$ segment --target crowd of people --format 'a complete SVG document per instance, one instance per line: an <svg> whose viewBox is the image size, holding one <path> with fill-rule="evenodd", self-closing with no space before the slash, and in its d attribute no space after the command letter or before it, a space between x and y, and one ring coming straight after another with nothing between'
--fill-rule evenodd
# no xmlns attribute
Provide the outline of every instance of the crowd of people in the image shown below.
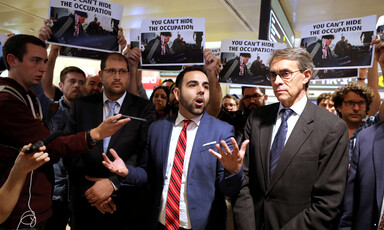
<svg viewBox="0 0 384 230"><path fill-rule="evenodd" d="M358 80L332 92L319 95L316 105L308 99L308 87L314 66L309 52L302 48L288 48L275 51L268 62L268 74L277 103L269 104L265 87L242 87L241 95L223 95L218 79L220 72L219 60L208 50L204 50L205 66L188 66L179 73L175 81L168 79L154 89L149 100L141 83L141 74L138 68L142 50L128 46L120 29L117 38L120 46L125 49L123 53L110 53L101 58L99 75L87 77L81 67L69 66L62 69L58 86L53 85L55 64L61 47L52 45L48 55L46 41L53 33L47 24L40 29L38 37L20 34L9 37L3 48L3 60L9 76L0 79L1 136L0 151L0 229L66 229L67 224L73 229L236 229L240 230L269 229L381 229L384 208L383 196L384 192L382 144L384 137L384 108L378 89L378 65L384 70L384 45L380 39L372 41L370 45L376 45L373 68L360 70ZM252 70L260 71L261 61L257 60ZM248 55L244 54L239 62L246 64Z"/></svg>

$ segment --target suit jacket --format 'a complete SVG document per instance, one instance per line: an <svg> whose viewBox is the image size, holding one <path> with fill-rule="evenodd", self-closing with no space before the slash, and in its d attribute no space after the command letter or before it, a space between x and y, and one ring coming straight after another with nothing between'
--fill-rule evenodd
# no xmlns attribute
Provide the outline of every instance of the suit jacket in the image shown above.
<svg viewBox="0 0 384 230"><path fill-rule="evenodd" d="M338 208L342 201L347 176L348 158L348 134L345 122L322 108L308 101L304 109L287 141L271 180L269 174L270 146L273 127L276 121L279 103L261 107L253 111L247 121L245 132L245 138L250 140L244 163L244 170L246 179L238 199L235 204L235 218L241 217L247 220L252 218L253 213L255 222L248 221L248 226L242 226L246 229L329 229L338 213ZM249 200L253 200L254 213L248 208L252 205Z"/></svg>
<svg viewBox="0 0 384 230"><path fill-rule="evenodd" d="M351 167L348 179L343 205L342 217L339 225L339 229L373 230L377 229L377 225L380 220L380 213L382 205L384 186L384 158L383 154L384 132L384 121L361 131L358 135L352 158Z"/></svg>
<svg viewBox="0 0 384 230"><path fill-rule="evenodd" d="M192 150L187 181L187 197L191 222L193 230L208 229L225 229L225 217L226 209L224 195L232 195L238 192L240 188L243 175L242 169L236 174L231 176L224 169L220 161L208 152L209 149L216 149L214 145L224 139L230 145L229 138L234 136L234 131L232 126L209 115L204 113L199 125ZM158 222L158 218L161 207L161 197L165 179L170 141L176 115L156 122L152 124L149 131L148 148L145 158L141 167L135 168L128 166L129 170L125 183L130 185L144 183L148 180L152 189L153 205L150 223L151 225L150 229L155 229Z"/></svg>
<svg viewBox="0 0 384 230"><path fill-rule="evenodd" d="M116 227L119 230L123 224L133 224L126 220L131 217L124 216L132 211L134 216L140 213L137 208L133 203L137 200L137 192L134 187L120 187L120 182L118 176L109 172L102 164L103 141L99 141L97 145L89 152L78 157L65 159L65 165L69 173L70 178L71 198L71 207L73 210L73 222L75 226L82 226L79 229L83 228L92 229L90 224L94 224L96 229L102 229L103 224L107 224L108 228ZM127 92L126 96L121 106L120 111L121 114L144 118L148 120L147 122L132 120L111 136L108 149L113 148L124 161L129 165L137 165L137 160L144 150L148 133L149 124L154 120L154 108L153 104L146 100L133 95ZM103 98L102 93L79 99L73 103L70 118L65 130L66 133L74 133L89 130L98 126L103 120ZM94 207L89 204L84 196L84 192L94 184L86 180L85 175L98 178L109 178L119 190L115 195L114 200L118 210L112 215L107 214L103 215ZM111 159L113 159L108 150L107 156ZM88 217L92 220L88 223ZM117 226L112 226L113 222ZM144 193L140 192L141 196Z"/></svg>

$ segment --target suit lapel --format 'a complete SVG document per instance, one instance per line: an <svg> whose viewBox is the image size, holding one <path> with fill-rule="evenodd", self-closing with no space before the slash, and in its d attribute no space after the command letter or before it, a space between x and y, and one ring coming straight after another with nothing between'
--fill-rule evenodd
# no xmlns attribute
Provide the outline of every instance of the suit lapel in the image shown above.
<svg viewBox="0 0 384 230"><path fill-rule="evenodd" d="M162 165L161 166L163 170L163 178L165 178L168 160L169 147L171 139L172 132L176 118L176 114L175 116L169 117L167 117L164 121L164 125L162 128L162 141L161 139L162 147L161 145L162 161L161 160Z"/></svg>
<svg viewBox="0 0 384 230"><path fill-rule="evenodd" d="M98 96L97 103L95 103L95 106L93 111L90 111L89 115L92 116L92 114L96 114L96 118L94 121L93 127L97 127L103 120L103 107L104 103L103 102L103 98L102 93L99 93ZM103 147L103 141L99 141L97 145L100 153L104 152Z"/></svg>
<svg viewBox="0 0 384 230"><path fill-rule="evenodd" d="M313 117L314 109L310 107L314 106L311 101L308 100L306 106L298 120L284 147L277 165L274 173L271 179L271 182L268 189L268 193L272 189L287 168L294 157L297 153L300 148L312 132L313 130Z"/></svg>
<svg viewBox="0 0 384 230"><path fill-rule="evenodd" d="M374 164L374 168L376 179L375 177L376 185L376 197L377 203L379 210L382 205L382 200L384 189L384 167L383 169L384 161L383 149L384 137L384 123L380 123L382 124L378 126L376 131L376 135L374 135L374 139L372 149L373 153L372 155Z"/></svg>
<svg viewBox="0 0 384 230"><path fill-rule="evenodd" d="M269 174L270 149L271 138L272 138L273 127L276 122L277 114L279 106L279 103L276 103L272 108L269 113L265 114L265 117L260 125L259 138L259 150L263 174L264 174L265 188L267 188L269 183L270 183Z"/></svg>
<svg viewBox="0 0 384 230"><path fill-rule="evenodd" d="M211 124L213 122L210 122L211 118L205 112L201 119L200 123L197 130L194 142L191 152L191 154L188 169L188 180L191 174L192 175L193 170L198 162L204 162L204 159L202 155L201 157L201 150L203 143L205 143L209 140L206 136L207 132L204 132L204 130L210 130Z"/></svg>

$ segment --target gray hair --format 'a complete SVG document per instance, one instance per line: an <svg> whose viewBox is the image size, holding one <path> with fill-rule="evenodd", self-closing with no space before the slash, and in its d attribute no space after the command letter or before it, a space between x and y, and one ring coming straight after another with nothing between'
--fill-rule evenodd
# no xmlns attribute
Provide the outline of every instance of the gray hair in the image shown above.
<svg viewBox="0 0 384 230"><path fill-rule="evenodd" d="M283 59L294 60L297 62L298 68L302 71L304 71L308 69L312 72L313 72L314 65L309 53L306 49L300 48L287 48L283 49L275 50L275 51L272 55L269 60L269 66L270 66L273 60L276 59Z"/></svg>

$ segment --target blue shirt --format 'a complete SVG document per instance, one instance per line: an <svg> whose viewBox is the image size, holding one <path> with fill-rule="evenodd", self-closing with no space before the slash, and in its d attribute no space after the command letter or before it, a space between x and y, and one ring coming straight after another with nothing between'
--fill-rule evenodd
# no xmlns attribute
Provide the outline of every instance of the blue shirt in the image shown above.
<svg viewBox="0 0 384 230"><path fill-rule="evenodd" d="M360 131L380 121L379 114L377 112L375 116L371 116L369 117L364 121L362 123L358 128L357 127L349 140L349 162L351 162L351 160L356 141L357 136Z"/></svg>

